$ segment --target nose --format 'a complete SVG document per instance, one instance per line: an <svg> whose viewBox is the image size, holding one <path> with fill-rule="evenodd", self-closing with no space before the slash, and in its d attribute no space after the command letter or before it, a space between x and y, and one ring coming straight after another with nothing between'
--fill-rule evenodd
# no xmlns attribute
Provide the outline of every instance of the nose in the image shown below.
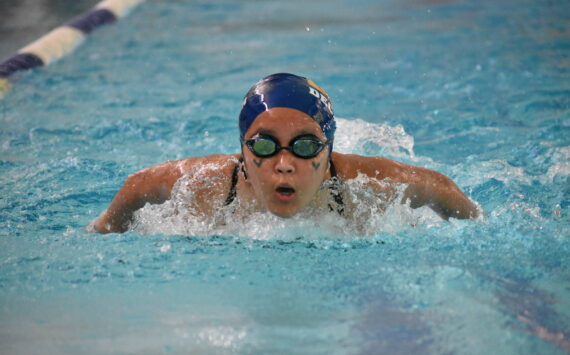
<svg viewBox="0 0 570 355"><path fill-rule="evenodd" d="M277 155L276 157L277 161L276 160L275 168L276 172L281 173L292 173L295 171L294 160L295 158L292 153L286 150L281 150Z"/></svg>

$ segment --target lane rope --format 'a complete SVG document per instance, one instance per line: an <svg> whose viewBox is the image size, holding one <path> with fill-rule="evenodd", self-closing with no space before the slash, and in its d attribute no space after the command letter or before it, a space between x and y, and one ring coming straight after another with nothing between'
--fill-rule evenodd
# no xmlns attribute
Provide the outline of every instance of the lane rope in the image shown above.
<svg viewBox="0 0 570 355"><path fill-rule="evenodd" d="M0 99L9 90L12 84L8 78L17 72L28 70L38 67L46 66L62 58L75 50L91 32L102 26L113 23L124 17L144 0L105 0L98 3L94 8L74 18L66 24L56 28L40 38L17 51L18 52L0 64Z"/></svg>

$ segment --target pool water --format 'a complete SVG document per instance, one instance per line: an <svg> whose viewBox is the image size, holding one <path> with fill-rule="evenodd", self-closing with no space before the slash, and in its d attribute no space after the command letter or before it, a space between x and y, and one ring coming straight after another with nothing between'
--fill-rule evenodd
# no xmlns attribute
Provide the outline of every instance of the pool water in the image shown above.
<svg viewBox="0 0 570 355"><path fill-rule="evenodd" d="M147 1L119 23L98 30L75 53L48 67L17 75L17 82L0 102L0 347L5 354L129 354L186 353L389 354L569 354L570 350L570 3L562 1L384 0L332 1L154 1ZM172 218L172 205L149 206L139 213L136 230L123 234L98 235L86 232L84 228L104 210L129 173L164 161L199 155L239 152L237 117L245 91L258 79L273 72L291 72L311 78L330 94L340 123L334 147L340 152L384 156L448 174L487 214L477 221L441 221L429 210L390 205L384 214L370 213L358 226L335 218L303 214L287 221L264 213L220 227Z"/></svg>

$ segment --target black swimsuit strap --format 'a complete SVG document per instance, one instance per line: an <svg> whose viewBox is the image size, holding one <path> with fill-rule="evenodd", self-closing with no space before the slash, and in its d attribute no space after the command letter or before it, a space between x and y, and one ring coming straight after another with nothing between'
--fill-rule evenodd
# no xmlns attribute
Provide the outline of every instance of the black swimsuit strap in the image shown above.
<svg viewBox="0 0 570 355"><path fill-rule="evenodd" d="M337 176L336 168L335 167L331 157L329 160L330 166L331 178L336 178Z"/></svg>
<svg viewBox="0 0 570 355"><path fill-rule="evenodd" d="M343 215L344 211L344 203L340 189L341 184L341 180L337 177L337 172L331 157L329 160L330 164L330 168L332 184L330 185L329 189L333 198L336 203L336 211L340 214L338 215ZM329 203L329 209L334 212L335 208Z"/></svg>
<svg viewBox="0 0 570 355"><path fill-rule="evenodd" d="M244 159L240 157L238 162L235 166L232 173L231 184L231 186L228 195L224 204L224 206L228 206L229 205L233 202L236 197L237 193L237 188L239 169Z"/></svg>

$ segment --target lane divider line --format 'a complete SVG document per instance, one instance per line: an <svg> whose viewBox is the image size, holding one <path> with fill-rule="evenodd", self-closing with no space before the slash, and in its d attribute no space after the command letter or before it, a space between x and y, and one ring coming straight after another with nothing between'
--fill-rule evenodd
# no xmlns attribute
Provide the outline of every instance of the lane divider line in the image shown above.
<svg viewBox="0 0 570 355"><path fill-rule="evenodd" d="M14 73L48 65L62 58L75 50L85 39L89 34L99 27L116 22L119 19L124 17L135 7L145 0L103 0L97 4L94 8L76 17L64 25L56 28L37 40L22 48L15 54L0 64L0 99L10 89L11 83L9 79Z"/></svg>

